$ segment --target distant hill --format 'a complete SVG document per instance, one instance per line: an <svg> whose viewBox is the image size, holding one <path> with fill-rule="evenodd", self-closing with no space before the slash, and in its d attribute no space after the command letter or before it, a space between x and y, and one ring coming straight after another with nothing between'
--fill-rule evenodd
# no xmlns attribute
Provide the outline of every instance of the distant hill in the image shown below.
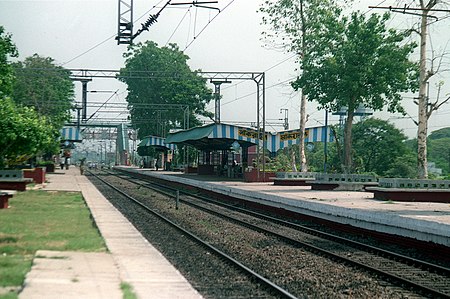
<svg viewBox="0 0 450 299"><path fill-rule="evenodd" d="M434 131L429 135L428 140L428 146L427 150L428 154L428 161L435 162L436 166L437 167L442 169L444 175L450 174L450 127L447 127ZM417 139L412 139L405 141L405 144L412 149L417 153Z"/></svg>
<svg viewBox="0 0 450 299"><path fill-rule="evenodd" d="M446 127L448 128L443 128L432 132L429 136L428 138L429 140L433 140L445 138L450 138L450 127Z"/></svg>

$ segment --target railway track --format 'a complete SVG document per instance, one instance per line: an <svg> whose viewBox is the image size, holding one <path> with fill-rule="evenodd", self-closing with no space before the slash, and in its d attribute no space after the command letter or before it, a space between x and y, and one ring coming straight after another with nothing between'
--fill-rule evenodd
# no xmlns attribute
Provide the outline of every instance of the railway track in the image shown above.
<svg viewBox="0 0 450 299"><path fill-rule="evenodd" d="M164 216L148 206L144 203L116 187L111 184L99 176L92 173L90 174L92 175L115 191L131 201L137 205L142 209L148 212L153 216L158 218L161 222L174 228L183 236L187 236L198 245L206 249L210 253L215 255L227 264L231 265L239 271L247 276L246 280L241 278L237 288L245 291L252 290L252 297L257 298L288 298L292 299L297 297L289 293L289 292L268 279L259 274L224 252L213 246L208 242ZM260 290L262 288L265 290Z"/></svg>
<svg viewBox="0 0 450 299"><path fill-rule="evenodd" d="M436 298L450 298L450 269L397 254L371 246L339 237L286 221L221 203L196 195L184 193L167 186L126 176L121 173L120 178L126 180L141 187L150 188L171 197L175 197L178 191L180 202L239 225L275 238L295 247L302 248L346 265L350 265L381 277L390 282L407 289L412 289L424 296Z"/></svg>

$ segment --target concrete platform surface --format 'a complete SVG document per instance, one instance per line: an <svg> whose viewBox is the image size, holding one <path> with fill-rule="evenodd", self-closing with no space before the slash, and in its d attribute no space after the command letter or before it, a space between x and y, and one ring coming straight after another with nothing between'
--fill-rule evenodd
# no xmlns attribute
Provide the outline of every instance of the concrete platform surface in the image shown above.
<svg viewBox="0 0 450 299"><path fill-rule="evenodd" d="M110 204L85 176L80 175L79 169L72 167L68 170L58 170L53 174L47 174L47 181L44 185L43 190L70 191L81 191L110 253L81 253L38 251L36 255L32 269L27 275L24 288L18 297L22 299L59 298L57 299L72 298L105 299L114 298L122 298L120 283L125 282L131 285L138 298L156 298L160 299L185 298L203 298L178 271L147 241L125 217Z"/></svg>
<svg viewBox="0 0 450 299"><path fill-rule="evenodd" d="M372 230L438 243L450 247L450 205L446 203L420 202L404 202L382 201L373 198L373 193L358 191L335 191L313 190L308 186L283 186L275 185L271 182L265 183L247 183L234 180L230 181L225 178L212 177L165 171L154 171L129 167L122 167L124 169L152 176L160 176L176 182L184 183L208 190L244 199L290 210L308 215Z"/></svg>
<svg viewBox="0 0 450 299"><path fill-rule="evenodd" d="M25 287L18 297L22 299L54 299L65 298L69 299L88 298L101 298L122 299L122 293L120 289L121 280L118 269L112 255L108 253L61 252L59 251L42 251L36 253L31 271L26 275Z"/></svg>

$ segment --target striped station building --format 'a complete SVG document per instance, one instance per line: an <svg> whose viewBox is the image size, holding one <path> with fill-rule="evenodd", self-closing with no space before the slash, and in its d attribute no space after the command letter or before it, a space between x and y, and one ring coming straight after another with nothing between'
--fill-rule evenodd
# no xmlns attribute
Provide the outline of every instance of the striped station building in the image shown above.
<svg viewBox="0 0 450 299"><path fill-rule="evenodd" d="M167 139L153 136L148 136L142 140L139 146L163 146L170 149L174 149L173 145L179 143L187 143L195 144L195 141L210 140L225 140L236 141L241 144L254 145L258 144L258 131L252 128L243 127L225 124L212 124L204 126L168 134ZM294 144L298 144L299 140L299 130L289 130L276 133L265 132L266 148L271 152L275 153L279 150ZM305 132L306 137L304 142L324 142L326 137L328 142L334 141L331 131L322 126L320 127L307 128Z"/></svg>

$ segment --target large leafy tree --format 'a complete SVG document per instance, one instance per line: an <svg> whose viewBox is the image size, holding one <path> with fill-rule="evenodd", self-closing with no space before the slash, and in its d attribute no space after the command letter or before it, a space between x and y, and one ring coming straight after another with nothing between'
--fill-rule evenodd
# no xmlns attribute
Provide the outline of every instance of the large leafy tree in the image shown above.
<svg viewBox="0 0 450 299"><path fill-rule="evenodd" d="M187 63L189 57L179 50L178 45L172 44L165 47L160 47L151 40L145 43L132 46L125 55L126 59L125 66L121 71L121 80L128 85L128 92L127 99L133 125L139 129L138 138L149 135L156 135L163 136L170 129L185 126L188 119L191 127L201 124L197 116L201 115L211 117L211 113L206 110L206 105L212 98L212 92L206 85L206 80L190 69Z"/></svg>
<svg viewBox="0 0 450 299"><path fill-rule="evenodd" d="M19 62L15 64L16 81L14 85L13 96L14 101L21 105L34 108L39 115L47 117L57 127L62 127L64 123L70 119L70 111L74 97L74 86L73 82L70 78L70 71L60 66L56 65L54 59L47 57L43 57L36 54L26 58L23 62Z"/></svg>
<svg viewBox="0 0 450 299"><path fill-rule="evenodd" d="M24 161L38 154L41 154L54 148L56 139L58 133L46 117L39 116L33 108L17 106L10 98L6 97L0 100L0 130L1 134L0 143L0 168L9 165L19 164Z"/></svg>
<svg viewBox="0 0 450 299"><path fill-rule="evenodd" d="M271 47L277 47L279 42L286 51L297 54L300 70L302 70L305 57L314 50L318 41L315 37L321 32L327 19L331 17L335 18L339 15L341 10L334 0L266 0L259 11L264 14L262 20L263 24L270 26L272 30L263 33L265 40L269 42ZM302 91L300 102L300 120L299 149L301 168L302 171L307 171L307 162L305 152L305 145L304 141L306 122L306 95ZM294 151L291 151L292 170L297 171Z"/></svg>
<svg viewBox="0 0 450 299"><path fill-rule="evenodd" d="M383 176L391 170L394 163L402 157L407 156L414 157L414 152L404 143L408 137L393 125L387 121L374 118L370 118L366 120L355 124L352 135L353 141L353 147L355 158L355 167L362 172L373 172L379 175ZM410 166L414 167L414 159L412 159Z"/></svg>
<svg viewBox="0 0 450 299"><path fill-rule="evenodd" d="M18 53L16 47L12 41L10 34L4 32L4 28L0 25L0 98L11 93L12 89L13 78L14 78L11 65L8 61L8 57L17 57Z"/></svg>
<svg viewBox="0 0 450 299"><path fill-rule="evenodd" d="M303 72L293 85L297 88L302 88L309 98L318 102L320 107L332 111L337 111L343 107L347 107L347 116L344 129L344 159L343 172L353 172L352 157L352 126L355 112L361 104L376 110L381 110L385 105L390 112L402 111L400 93L415 89L417 85L417 66L407 59L416 45L403 42L406 36L394 30L386 28L386 23L389 18L388 14L380 16L374 14L367 18L361 13L355 12L349 17L344 17L340 19L328 19L324 30L316 36L317 40L314 50L304 57Z"/></svg>

